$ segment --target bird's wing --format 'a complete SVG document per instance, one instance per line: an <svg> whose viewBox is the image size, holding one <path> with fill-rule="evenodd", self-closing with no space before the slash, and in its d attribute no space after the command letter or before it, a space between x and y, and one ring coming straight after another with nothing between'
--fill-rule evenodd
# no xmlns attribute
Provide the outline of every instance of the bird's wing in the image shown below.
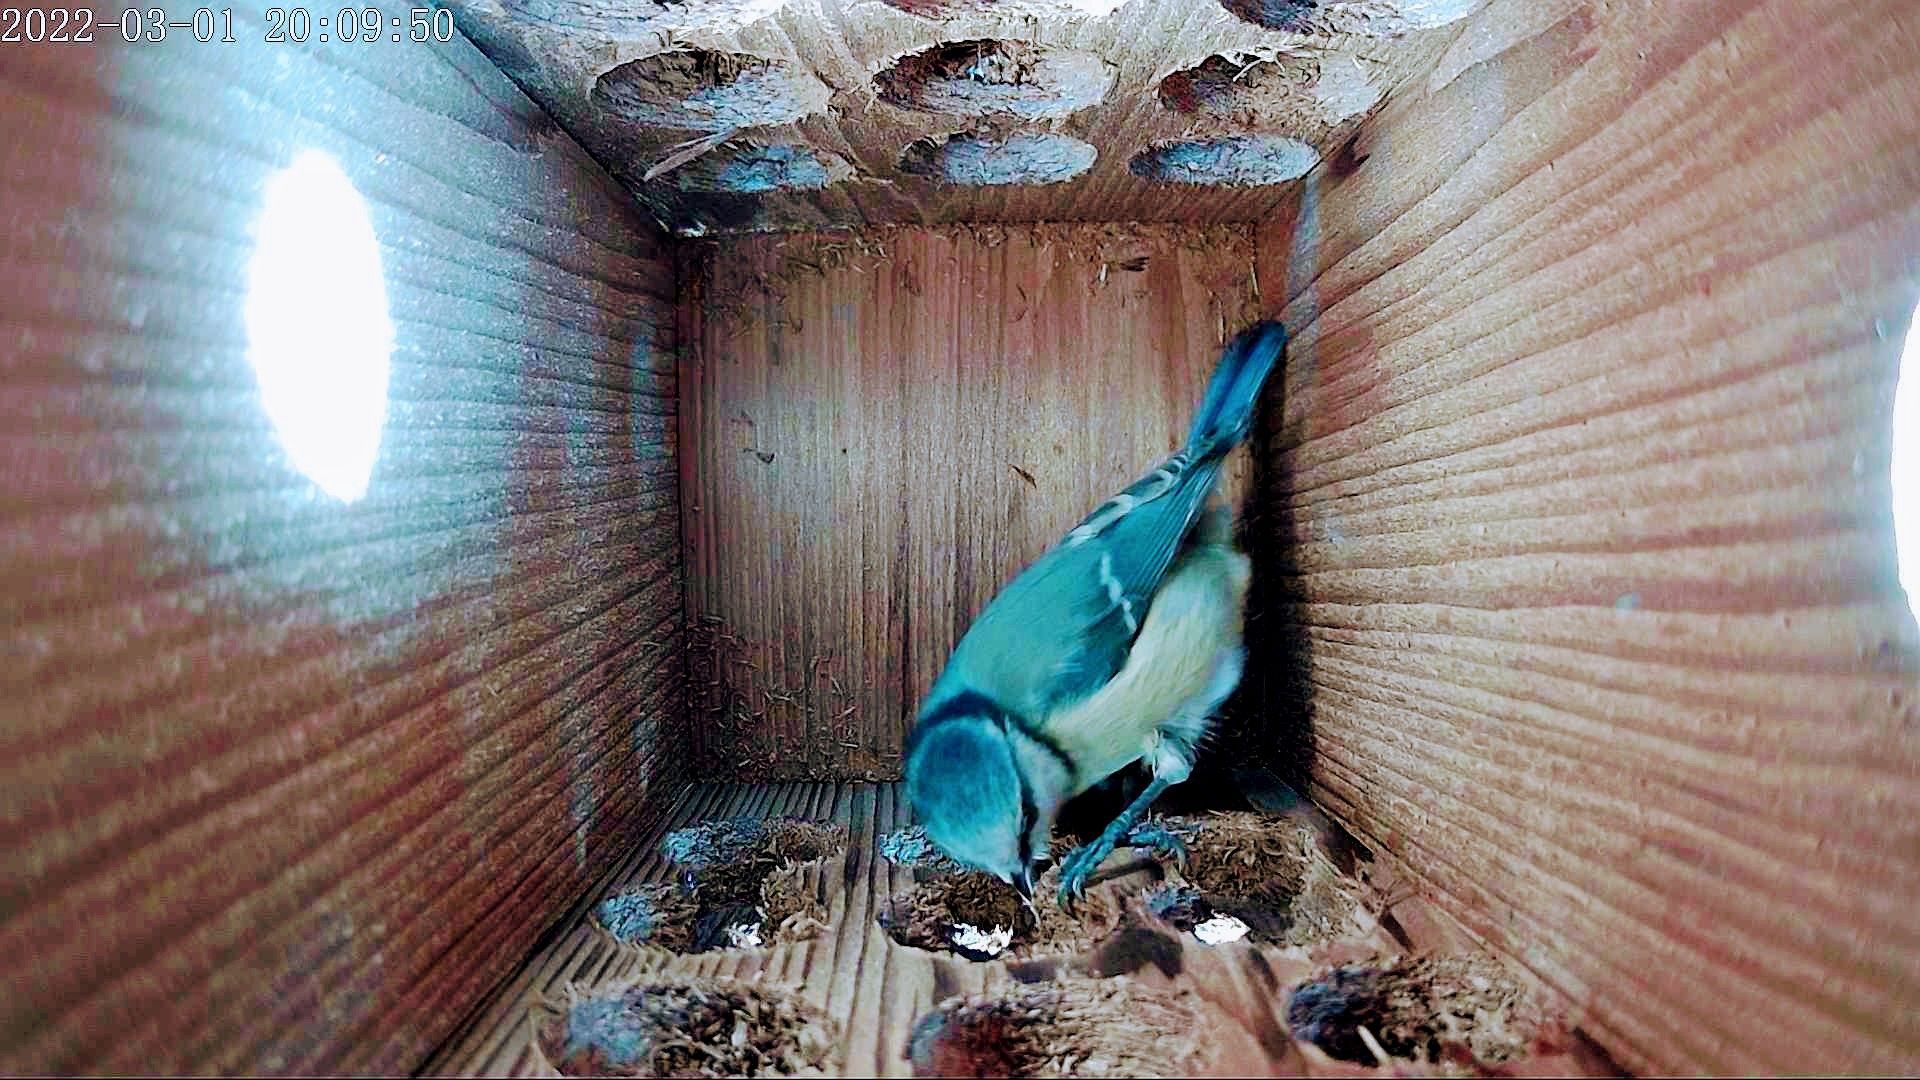
<svg viewBox="0 0 1920 1080"><path fill-rule="evenodd" d="M1176 455L1100 506L1003 589L974 622L954 652L940 683L993 688L996 698L1023 716L1040 717L1096 691L1120 670L1158 586L1211 491L1220 465L1218 459L1194 463Z"/></svg>

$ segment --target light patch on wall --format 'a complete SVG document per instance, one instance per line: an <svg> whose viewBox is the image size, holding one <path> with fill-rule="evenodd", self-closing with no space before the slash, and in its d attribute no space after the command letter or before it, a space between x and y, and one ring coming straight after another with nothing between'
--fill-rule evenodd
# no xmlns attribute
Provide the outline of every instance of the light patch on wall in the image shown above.
<svg viewBox="0 0 1920 1080"><path fill-rule="evenodd" d="M1893 413L1891 475L1894 523L1900 580L1912 612L1920 619L1920 334L1910 325L1901 359Z"/></svg>
<svg viewBox="0 0 1920 1080"><path fill-rule="evenodd" d="M394 338L377 241L365 201L332 156L309 149L268 180L257 225L244 314L251 359L264 407L292 463L323 491L344 502L357 501L367 490L386 417L390 359Z"/></svg>

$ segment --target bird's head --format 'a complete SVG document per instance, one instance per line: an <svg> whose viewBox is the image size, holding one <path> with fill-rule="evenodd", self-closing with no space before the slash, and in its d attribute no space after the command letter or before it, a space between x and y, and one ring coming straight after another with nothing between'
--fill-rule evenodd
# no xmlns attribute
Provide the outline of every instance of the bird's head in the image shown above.
<svg viewBox="0 0 1920 1080"><path fill-rule="evenodd" d="M987 872L1014 886L1030 904L1036 864L1047 856L1052 826L1069 784L1070 774L1056 753L986 702L957 701L924 716L907 742L904 765L907 793L917 819L937 847L958 862Z"/></svg>

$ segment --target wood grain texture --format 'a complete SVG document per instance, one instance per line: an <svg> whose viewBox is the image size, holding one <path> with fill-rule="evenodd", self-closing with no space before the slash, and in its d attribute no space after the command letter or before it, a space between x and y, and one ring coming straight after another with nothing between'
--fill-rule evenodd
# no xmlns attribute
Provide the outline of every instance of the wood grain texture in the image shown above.
<svg viewBox="0 0 1920 1080"><path fill-rule="evenodd" d="M708 248L685 278L681 404L687 452L682 460L696 746L707 778L892 777L912 714L966 626L1000 587L1100 502L1178 446L1224 339L1247 321L1254 305L1249 231L1151 226L924 230L731 239ZM1236 502L1245 488L1245 455L1232 460L1224 489Z"/></svg>
<svg viewBox="0 0 1920 1080"><path fill-rule="evenodd" d="M1259 239L1267 306L1295 331L1264 473L1259 537L1283 573L1271 610L1291 613L1293 650L1268 689L1273 708L1308 707L1311 793L1472 929L1574 999L1589 1031L1632 1070L1670 1073L1912 1072L1920 1064L1920 915L1908 899L1920 883L1920 641L1897 582L1890 518L1889 423L1898 360L1920 283L1920 9L1902 4L1494 2L1468 22L1445 59L1363 129L1348 170L1321 169Z"/></svg>
<svg viewBox="0 0 1920 1080"><path fill-rule="evenodd" d="M1305 4L1297 30L1267 30L1237 18L1214 0L1141 0L1115 5L986 0L935 5L846 0L634 4L613 0L457 0L461 28L676 231L689 233L971 222L1105 221L1238 222L1262 219L1289 196L1296 180L1244 186L1162 183L1134 175L1128 163L1141 149L1164 141L1260 133L1298 138L1333 159L1362 117L1409 76L1426 71L1451 41L1470 2L1399 0ZM826 102L823 111L743 126L729 146L797 145L824 156L840 179L817 190L778 190L757 194L683 190L684 171L646 178L678 145L713 132L649 112L642 120L593 93L598 77L634 61L694 48L782 63ZM1110 69L1111 90L1072 114L1032 118L958 115L903 107L880 96L874 78L900 60L947 43L1005 41L1079 52ZM1088 171L1062 183L971 187L929 179L900 168L902 154L918 140L980 130L1056 133L1088 143L1098 154ZM1161 103L1162 80L1210 59L1280 58L1309 71L1292 94L1250 97L1213 111L1182 112Z"/></svg>
<svg viewBox="0 0 1920 1080"><path fill-rule="evenodd" d="M0 379L0 700L0 1068L10 1072L392 1072L412 1070L596 876L596 865L672 802L681 781L684 732L671 259L622 191L470 46L267 46L259 21L237 11L236 44L8 48L0 62ZM396 334L381 450L365 498L346 505L310 484L278 442L255 381L242 311L264 183L308 147L328 152L368 203Z"/></svg>

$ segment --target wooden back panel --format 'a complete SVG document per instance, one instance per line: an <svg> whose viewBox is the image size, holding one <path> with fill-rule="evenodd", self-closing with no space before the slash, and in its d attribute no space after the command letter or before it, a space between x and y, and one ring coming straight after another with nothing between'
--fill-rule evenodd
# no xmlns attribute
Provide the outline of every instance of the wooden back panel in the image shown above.
<svg viewBox="0 0 1920 1080"><path fill-rule="evenodd" d="M918 229L726 239L699 255L682 296L689 349L681 381L688 454L683 458L695 738L706 774L732 779L897 777L901 741L922 696L967 625L1000 587L1100 502L1179 445L1223 340L1252 317L1254 292L1248 229L1042 225L1036 228ZM1246 454L1234 459L1226 489L1237 502L1245 488Z"/></svg>

